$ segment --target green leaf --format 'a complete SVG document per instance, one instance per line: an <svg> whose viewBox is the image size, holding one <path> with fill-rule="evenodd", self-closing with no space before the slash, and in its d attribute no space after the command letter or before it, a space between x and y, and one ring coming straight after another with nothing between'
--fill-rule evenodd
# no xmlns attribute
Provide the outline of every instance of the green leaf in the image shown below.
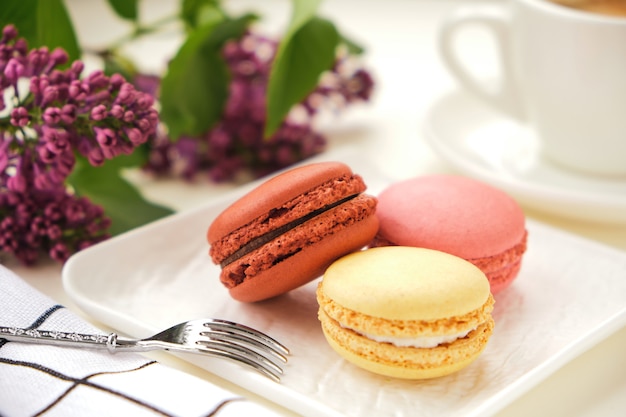
<svg viewBox="0 0 626 417"><path fill-rule="evenodd" d="M211 25L205 25L192 32L169 65L167 72L162 80L160 101L161 105L160 119L168 128L170 137L174 140L183 135L196 136L206 132L220 119L228 94L228 86L230 79L228 69L221 55L221 48L228 39L238 38L243 34L250 23L256 16L249 14L236 19L230 19Z"/></svg>
<svg viewBox="0 0 626 417"><path fill-rule="evenodd" d="M321 74L332 67L335 57L336 48L339 42L339 35L335 27L330 21L317 17L312 17L288 37L283 39L280 45L270 73L267 95L267 118L264 135L269 138L278 128L292 107L304 99L317 85Z"/></svg>
<svg viewBox="0 0 626 417"><path fill-rule="evenodd" d="M289 39L305 24L314 17L321 2L321 0L292 0L293 8L292 14L288 28L283 38L284 39Z"/></svg>
<svg viewBox="0 0 626 417"><path fill-rule="evenodd" d="M364 48L353 40L341 35L341 40L340 42L346 46L349 54L354 55L360 55L364 53Z"/></svg>
<svg viewBox="0 0 626 417"><path fill-rule="evenodd" d="M30 47L37 47L46 46L51 50L61 47L69 54L69 63L80 58L80 50L70 17L62 1L58 0L21 0L19 1L4 1L0 11L0 24L3 28L7 23L13 23L19 31L19 36L25 38L28 42Z"/></svg>
<svg viewBox="0 0 626 417"><path fill-rule="evenodd" d="M109 4L117 14L119 17L136 22L138 19L138 0L108 0Z"/></svg>
<svg viewBox="0 0 626 417"><path fill-rule="evenodd" d="M183 0L182 2L180 14L181 19L186 23L189 28L193 29L206 24L215 24L225 19L225 14L221 9L218 0Z"/></svg>
<svg viewBox="0 0 626 417"><path fill-rule="evenodd" d="M156 220L173 213L171 209L146 201L136 188L120 176L120 167L134 164L131 158L117 158L107 161L102 167L93 167L83 159L79 159L68 181L78 195L87 197L95 204L102 206L107 217L111 218L112 222L109 231L112 235L116 235Z"/></svg>
<svg viewBox="0 0 626 417"><path fill-rule="evenodd" d="M19 30L19 36L25 38L31 46L38 43L37 24L36 13L32 12L37 9L37 7L39 0L25 0L21 1L5 1L0 9L0 25L3 27L10 23L12 23Z"/></svg>
<svg viewBox="0 0 626 417"><path fill-rule="evenodd" d="M77 40L70 17L62 1L60 0L39 0L37 10L37 29L39 40L37 46L46 46L51 50L57 47L63 48L69 54L69 62L79 59L81 54Z"/></svg>

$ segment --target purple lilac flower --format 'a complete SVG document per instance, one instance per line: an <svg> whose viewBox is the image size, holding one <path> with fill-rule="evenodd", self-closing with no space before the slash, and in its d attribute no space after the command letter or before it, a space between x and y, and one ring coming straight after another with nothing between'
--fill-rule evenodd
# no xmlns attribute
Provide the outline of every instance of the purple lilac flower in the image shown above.
<svg viewBox="0 0 626 417"><path fill-rule="evenodd" d="M109 237L106 231L111 222L104 214L103 210L86 199L67 194L64 188L44 190L35 190L29 193L6 191L0 195L0 252L4 252L12 255L26 265L34 264L43 252L56 261L63 262L73 253L99 242Z"/></svg>
<svg viewBox="0 0 626 417"><path fill-rule="evenodd" d="M323 151L327 138L312 129L313 118L329 102L333 102L333 109L337 110L355 102L369 100L373 87L373 80L367 71L355 67L347 56L339 57L332 70L325 75L324 80L301 104L300 117L289 116L271 138L263 138L266 109L266 91L271 65L277 46L277 42L249 32L241 40L226 42L222 52L231 74L228 99L220 121L202 137L182 137L175 143L171 143L165 134L159 134L151 145L151 155L147 170L158 174L173 173L191 179L199 172L208 172L209 177L216 182L231 180L245 170L256 176L266 175ZM150 88L156 91L153 83Z"/></svg>
<svg viewBox="0 0 626 417"><path fill-rule="evenodd" d="M64 183L74 167L76 154L84 155L91 164L96 166L121 154L129 154L138 146L148 141L156 132L158 121L153 96L138 91L118 73L108 77L101 71L96 71L81 79L84 63L75 60L66 70L58 68L68 62L68 54L60 48L50 51L45 47L29 49L25 40L17 37L17 31L12 24L3 28L0 47L0 108L6 116L0 116L0 222L0 251L12 253L25 263L33 263L39 250L47 251L50 257L62 261L71 253L103 238L108 224L100 208L71 194ZM46 224L47 236L24 232L30 221ZM78 222L75 212L85 219ZM49 208L59 206L58 212Z"/></svg>

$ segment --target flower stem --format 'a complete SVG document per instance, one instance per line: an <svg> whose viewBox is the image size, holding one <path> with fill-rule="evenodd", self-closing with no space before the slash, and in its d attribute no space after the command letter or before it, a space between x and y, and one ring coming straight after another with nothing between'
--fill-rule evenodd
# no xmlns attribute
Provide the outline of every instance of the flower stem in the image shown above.
<svg viewBox="0 0 626 417"><path fill-rule="evenodd" d="M106 49L113 51L118 49L128 42L135 40L144 35L150 34L158 31L166 24L177 21L179 17L176 13L171 15L165 16L153 22L146 25L136 24L131 32L112 42L110 46Z"/></svg>

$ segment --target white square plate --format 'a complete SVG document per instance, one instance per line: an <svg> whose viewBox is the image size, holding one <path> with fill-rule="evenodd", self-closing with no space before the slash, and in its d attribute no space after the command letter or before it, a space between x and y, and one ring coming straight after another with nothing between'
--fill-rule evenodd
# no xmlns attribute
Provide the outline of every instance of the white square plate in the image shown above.
<svg viewBox="0 0 626 417"><path fill-rule="evenodd" d="M626 254L532 221L528 221L529 241L521 272L512 286L496 296L495 331L485 351L473 364L456 374L429 381L401 381L378 376L359 369L341 359L325 342L318 321L314 282L283 296L256 304L243 304L232 300L218 280L219 269L211 263L204 234L212 220L229 204L249 189L250 185L196 210L180 213L117 237L74 255L63 268L63 285L73 301L92 317L129 336L143 337L172 324L189 319L212 317L236 321L265 332L287 345L292 353L281 383L277 384L253 372L226 361L189 355L184 358L232 382L306 416L374 415L379 416L486 416L496 412L573 358L626 324ZM364 171L354 170L362 174L369 185L377 182ZM378 180L379 187L369 192L376 194L385 185Z"/></svg>

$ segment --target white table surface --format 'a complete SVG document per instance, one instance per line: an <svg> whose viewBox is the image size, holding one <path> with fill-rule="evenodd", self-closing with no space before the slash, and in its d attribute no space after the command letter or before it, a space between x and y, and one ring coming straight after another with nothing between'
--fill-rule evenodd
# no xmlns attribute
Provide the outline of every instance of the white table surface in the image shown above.
<svg viewBox="0 0 626 417"><path fill-rule="evenodd" d="M363 61L374 75L376 82L375 96L370 104L351 109L324 128L332 148L358 146L371 157L390 178L399 179L421 174L455 172L429 149L423 138L423 119L428 108L437 97L456 88L456 84L444 67L437 53L435 41L438 26L446 12L464 1L432 0L369 0L327 0L322 6L321 13L335 22L340 29L368 48ZM497 413L498 417L539 415L562 416L624 416L626 410L626 327L617 332L566 365ZM170 206L180 211L187 210L207 202L209 198L234 188L233 184L215 185L205 181L189 184L178 181L156 181L131 172L128 177L137 184L147 198ZM84 45L94 46L103 45L126 32L127 27L114 18L103 0L68 0L70 12L77 25L78 36ZM535 219L626 251L626 226L592 224L564 219L525 208L527 215ZM182 38L174 29L152 39L129 45L127 50L146 70L162 70L165 61L178 46ZM30 269L10 262L8 266L39 290L82 314L63 291L61 280L61 265L48 263ZM280 34L289 13L289 0L266 0L261 2L230 0L227 7L235 11L256 9L262 16L261 26L266 34ZM467 55L477 71L491 75L494 62L490 43L483 32L470 30L462 40ZM268 402L205 371L165 354L151 354L164 363L191 373L263 402ZM151 0L142 2L142 20L152 21L174 9L178 0ZM295 414L271 404L287 416Z"/></svg>

